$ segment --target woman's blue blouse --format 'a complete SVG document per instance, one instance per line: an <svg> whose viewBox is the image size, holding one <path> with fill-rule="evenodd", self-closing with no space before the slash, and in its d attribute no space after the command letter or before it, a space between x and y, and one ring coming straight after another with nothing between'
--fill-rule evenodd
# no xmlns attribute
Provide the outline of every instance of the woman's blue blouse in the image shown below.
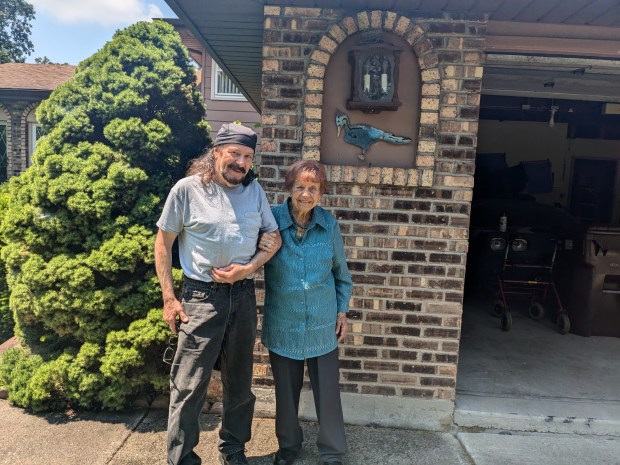
<svg viewBox="0 0 620 465"><path fill-rule="evenodd" d="M282 239L282 247L264 266L266 288L261 342L270 350L284 357L301 360L326 354L337 348L336 321L338 312L347 312L352 290L352 283L345 257L343 241L336 218L330 213L318 206L314 207L311 221L302 239L296 238L296 229L289 211L289 200L283 204L272 208Z"/></svg>

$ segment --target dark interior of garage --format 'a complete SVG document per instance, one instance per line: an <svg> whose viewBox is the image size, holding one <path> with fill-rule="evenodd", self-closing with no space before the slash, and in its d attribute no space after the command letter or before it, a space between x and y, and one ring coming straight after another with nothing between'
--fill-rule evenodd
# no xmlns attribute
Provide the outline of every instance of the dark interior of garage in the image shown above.
<svg viewBox="0 0 620 465"><path fill-rule="evenodd" d="M474 194L472 209L455 417L456 423L462 426L482 426L476 418L477 412L498 413L494 418L524 419L518 428L528 429L542 414L546 419L556 416L603 418L619 416L620 348L620 104L611 102L530 96L490 95L482 93L481 103ZM503 427L500 419L495 427ZM504 427L516 427L508 422Z"/></svg>
<svg viewBox="0 0 620 465"><path fill-rule="evenodd" d="M483 95L481 101L479 139L470 230L470 246L468 258L467 297L487 297L500 317L503 330L510 330L502 314L516 305L525 305L527 314L535 319L546 317L555 321L560 332L570 332L583 336L620 336L620 188L619 184L620 136L620 104L579 100ZM516 251L515 244L519 239L523 250Z"/></svg>

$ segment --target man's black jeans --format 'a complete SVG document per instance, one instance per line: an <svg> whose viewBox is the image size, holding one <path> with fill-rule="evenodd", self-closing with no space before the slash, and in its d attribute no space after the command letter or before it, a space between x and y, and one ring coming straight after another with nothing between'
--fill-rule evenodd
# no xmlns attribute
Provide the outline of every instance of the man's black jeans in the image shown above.
<svg viewBox="0 0 620 465"><path fill-rule="evenodd" d="M243 450L246 442L250 440L255 397L251 391L251 383L253 372L253 350L255 342L257 321L255 292L253 280L239 281L231 285L203 282L184 278L182 305L190 321L180 327L177 350L171 369L171 392L168 425L168 465L195 465L201 463L200 459L193 451L199 440L200 429L199 417L206 398L208 385L216 359L220 356L223 390L223 409L219 448L222 453L227 455Z"/></svg>

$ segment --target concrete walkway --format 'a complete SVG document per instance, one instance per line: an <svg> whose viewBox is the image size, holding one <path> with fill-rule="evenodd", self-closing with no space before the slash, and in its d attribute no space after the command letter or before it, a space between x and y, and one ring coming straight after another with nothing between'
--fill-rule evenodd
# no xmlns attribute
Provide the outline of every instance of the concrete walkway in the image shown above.
<svg viewBox="0 0 620 465"><path fill-rule="evenodd" d="M615 437L541 433L512 433L505 431L469 431L437 432L354 426L347 426L350 450L344 465L582 465L587 464L620 465L620 437ZM166 410L140 410L119 414L108 413L68 415L55 414L32 415L1 400L0 405L0 465L165 465ZM246 446L250 465L270 465L276 448L273 419L255 418L252 441ZM201 442L196 451L203 459L203 465L217 465L217 432L219 419L217 415L203 414ZM315 465L318 460L315 442L317 430L315 422L303 422L306 441L298 465Z"/></svg>

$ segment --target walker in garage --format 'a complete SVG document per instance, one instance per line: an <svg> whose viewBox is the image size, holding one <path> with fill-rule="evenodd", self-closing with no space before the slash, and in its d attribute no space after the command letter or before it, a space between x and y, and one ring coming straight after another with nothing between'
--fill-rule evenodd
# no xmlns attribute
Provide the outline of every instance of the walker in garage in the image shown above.
<svg viewBox="0 0 620 465"><path fill-rule="evenodd" d="M494 313L501 318L501 328L505 331L509 331L512 327L512 317L508 301L519 300L529 302L528 313L533 320L540 320L547 312L545 305L550 293L557 307L556 327L561 334L566 334L570 328L570 322L568 314L561 301L553 279L553 270L557 249L557 240L551 239L547 233L532 232L528 233L492 238L491 245L492 250L505 250L503 264L498 274L497 288L495 296Z"/></svg>

